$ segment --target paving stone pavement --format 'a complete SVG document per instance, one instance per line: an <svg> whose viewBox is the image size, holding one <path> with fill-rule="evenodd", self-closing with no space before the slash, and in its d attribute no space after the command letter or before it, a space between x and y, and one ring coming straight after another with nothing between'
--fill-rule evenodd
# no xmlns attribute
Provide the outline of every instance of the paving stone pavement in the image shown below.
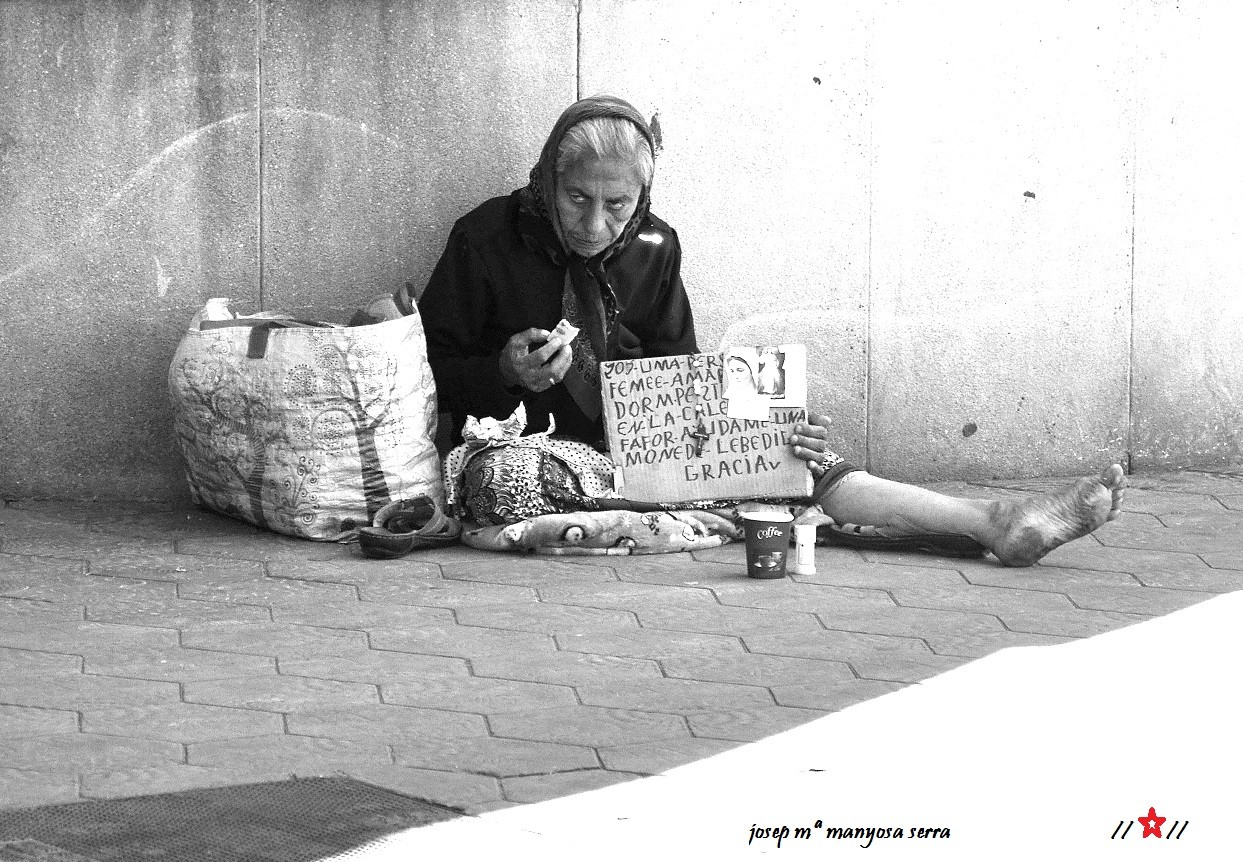
<svg viewBox="0 0 1243 862"><path fill-rule="evenodd" d="M1243 474L1183 472L1132 476L1123 518L1023 569L926 555L818 548L816 574L775 581L748 581L739 544L698 553L637 557L510 557L457 547L386 561L365 560L353 546L305 542L277 536L202 510L167 511L152 506L13 500L0 507L0 809L318 775L344 775L474 813L579 792L655 773L744 744L922 680L1005 647L1061 643L1165 614L1243 585ZM930 485L950 493L999 498L1056 487L1059 480Z"/></svg>

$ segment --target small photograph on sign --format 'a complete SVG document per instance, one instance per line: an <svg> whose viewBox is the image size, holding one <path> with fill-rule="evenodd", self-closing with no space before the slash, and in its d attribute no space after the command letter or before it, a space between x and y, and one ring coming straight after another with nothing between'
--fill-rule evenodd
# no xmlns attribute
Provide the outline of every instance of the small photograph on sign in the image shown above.
<svg viewBox="0 0 1243 862"><path fill-rule="evenodd" d="M757 372L759 362L757 349L753 347L732 347L726 352L725 365L725 388L724 393L726 397L745 399L759 394Z"/></svg>
<svg viewBox="0 0 1243 862"><path fill-rule="evenodd" d="M785 359L785 353L780 347L765 347L758 350L758 365L756 377L758 393L774 399L784 398L786 392L784 363Z"/></svg>
<svg viewBox="0 0 1243 862"><path fill-rule="evenodd" d="M732 418L765 422L770 407L806 407L806 354L804 345L781 345L749 346L737 345L724 350L724 395L728 400L728 415Z"/></svg>

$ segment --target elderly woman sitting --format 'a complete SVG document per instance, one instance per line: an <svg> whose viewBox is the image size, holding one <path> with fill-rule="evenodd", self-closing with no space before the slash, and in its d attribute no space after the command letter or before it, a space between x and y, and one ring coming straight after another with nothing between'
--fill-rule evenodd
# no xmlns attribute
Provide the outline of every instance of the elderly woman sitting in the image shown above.
<svg viewBox="0 0 1243 862"><path fill-rule="evenodd" d="M459 220L419 302L441 409L451 413L456 444L468 417L509 418L521 405L530 421L528 428L527 458L513 458L505 446L490 449L492 459L451 458L449 479L471 519L501 525L552 512L627 508L626 501L608 500L611 465L604 455L599 375L600 361L697 353L691 307L680 275L681 251L676 232L648 209L659 140L645 119L627 102L603 95L573 103L556 122L525 187L485 202ZM817 478L813 502L837 525L836 540L880 547L939 549L991 551L1004 565L1029 565L1059 544L1089 533L1118 514L1125 477L1117 464L1060 492L1016 503L954 498L872 476L844 462L828 448L828 422L812 414L791 442ZM552 334L562 320L580 333L569 343ZM474 452L490 448L477 437ZM513 443L519 429L510 427L507 438ZM557 436L547 436L551 416Z"/></svg>

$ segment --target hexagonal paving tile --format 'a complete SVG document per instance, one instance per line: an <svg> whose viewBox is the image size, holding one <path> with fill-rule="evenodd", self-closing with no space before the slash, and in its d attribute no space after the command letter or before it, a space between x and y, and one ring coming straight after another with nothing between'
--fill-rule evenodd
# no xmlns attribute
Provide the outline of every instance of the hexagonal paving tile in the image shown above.
<svg viewBox="0 0 1243 862"><path fill-rule="evenodd" d="M1037 646L1045 646L1068 642L1078 638L1073 637L1001 630L1001 631L967 632L946 635L926 634L925 639L934 653L944 656L968 658L979 658L1008 647Z"/></svg>
<svg viewBox="0 0 1243 862"><path fill-rule="evenodd" d="M884 563L853 560L847 565L826 565L820 561L820 555L831 549L819 547L817 551L817 570L815 574L807 575L794 574L789 577L798 584L816 584L861 589L886 590L894 586L910 585L915 586L959 586L967 584L967 580L959 570L939 566L906 564L898 562Z"/></svg>
<svg viewBox="0 0 1243 862"><path fill-rule="evenodd" d="M625 611L616 611L540 602L532 603L480 606L459 609L456 615L459 624L466 626L475 625L507 630L557 634L569 634L638 628L638 623L633 614Z"/></svg>
<svg viewBox="0 0 1243 862"><path fill-rule="evenodd" d="M471 674L466 659L370 649L362 649L355 652L312 658L281 658L277 661L279 672L285 675L375 684L427 679L433 677L464 677Z"/></svg>
<svg viewBox="0 0 1243 862"><path fill-rule="evenodd" d="M659 609L639 609L637 614L641 626L651 629L663 629L690 632L737 634L758 630L792 630L813 631L821 628L815 617L810 611L758 609L754 608L719 605L710 607Z"/></svg>
<svg viewBox="0 0 1243 862"><path fill-rule="evenodd" d="M662 740L600 748L598 752L601 760L608 769L643 774L658 774L683 765L712 756L737 747L737 743L725 740L690 737L683 739Z"/></svg>
<svg viewBox="0 0 1243 862"><path fill-rule="evenodd" d="M707 681L728 682L762 686L807 682L827 683L856 679L848 665L844 662L751 653L733 653L703 656L681 656L662 659L660 663L669 677Z"/></svg>
<svg viewBox="0 0 1243 862"><path fill-rule="evenodd" d="M338 629L368 630L389 627L417 627L435 624L451 623L454 619L452 610L445 608L433 608L366 601L359 601L291 607L276 607L271 611L276 622L315 626L327 626Z"/></svg>
<svg viewBox="0 0 1243 862"><path fill-rule="evenodd" d="M662 678L605 684L590 684L576 687L579 698L584 705L646 710L656 712L683 713L715 707L733 707L764 706L774 702L767 689L759 686L682 679Z"/></svg>
<svg viewBox="0 0 1243 862"><path fill-rule="evenodd" d="M697 607L709 607L721 604L707 587L683 586L622 582L614 582L598 585L561 585L540 587L537 592L543 602L592 608L617 609L631 611L650 608Z"/></svg>
<svg viewBox="0 0 1243 862"><path fill-rule="evenodd" d="M63 535L84 530L91 515L91 508L61 501L34 500L0 500L0 538L27 535Z"/></svg>
<svg viewBox="0 0 1243 862"><path fill-rule="evenodd" d="M119 597L127 597L135 601L164 598L171 599L176 597L177 584L173 582L84 574L51 573L39 574L23 574L9 573L0 576L0 595L11 597L67 604L88 604L97 600L114 600Z"/></svg>
<svg viewBox="0 0 1243 862"><path fill-rule="evenodd" d="M650 741L685 738L689 735L683 718L670 714L575 705L497 715L490 719L493 733L501 736L534 741L559 742L564 744L597 747L614 746Z"/></svg>
<svg viewBox="0 0 1243 862"><path fill-rule="evenodd" d="M253 528L245 528L234 534L195 533L178 539L176 545L178 552L185 555L274 562L335 559L349 552L331 545L283 536Z"/></svg>
<svg viewBox="0 0 1243 862"><path fill-rule="evenodd" d="M389 583L369 583L359 587L361 599L371 602L401 604L430 607L443 607L462 608L476 605L503 604L535 601L537 597L533 588L523 586L436 579L412 580Z"/></svg>
<svg viewBox="0 0 1243 862"><path fill-rule="evenodd" d="M836 631L822 631L810 634L794 633L760 633L744 638L752 652L820 658L847 662L857 675L864 678L899 681L916 681L965 663L961 658L935 655L921 639Z"/></svg>
<svg viewBox="0 0 1243 862"><path fill-rule="evenodd" d="M261 579L243 581L227 580L212 582L204 580L181 584L179 590L180 597L239 604L270 606L283 606L316 605L326 602L353 602L358 600L358 588L344 584L328 584L266 577Z"/></svg>
<svg viewBox="0 0 1243 862"><path fill-rule="evenodd" d="M1128 488L1156 490L1165 493L1179 493L1212 495L1220 493L1237 493L1240 486L1240 479L1224 471L1220 475L1212 472L1188 470L1175 472L1167 471L1148 471L1133 474L1128 477Z"/></svg>
<svg viewBox="0 0 1243 862"><path fill-rule="evenodd" d="M79 800L77 775L63 765L60 771L54 768L42 769L19 769L7 768L0 764L0 808L19 807L25 808Z"/></svg>
<svg viewBox="0 0 1243 862"><path fill-rule="evenodd" d="M1207 570L1208 566L1195 554L1167 551L1126 548L1109 548L1094 542L1084 541L1056 548L1040 560L1035 568L1067 568L1084 571L1111 571L1131 574L1141 578L1144 574L1177 571L1195 572ZM994 570L1001 574L1011 570L998 568Z"/></svg>
<svg viewBox="0 0 1243 862"><path fill-rule="evenodd" d="M891 609L895 602L881 589L831 586L820 584L799 583L788 579L773 581L755 580L748 584L714 587L713 591L724 605L742 607L815 612L824 609L841 609L858 610Z"/></svg>
<svg viewBox="0 0 1243 862"><path fill-rule="evenodd" d="M1224 520L1213 519L1212 523L1187 524L1175 530L1163 525L1153 528L1145 524L1125 523L1121 519L1111 524L1112 530L1097 537L1101 544L1105 546L1146 550L1159 550L1203 554L1208 552L1243 551L1243 536L1235 519L1230 519L1231 526L1228 531L1223 529Z"/></svg>
<svg viewBox="0 0 1243 862"><path fill-rule="evenodd" d="M172 680L181 681L223 679L275 672L275 660L268 656L249 655L183 648L179 646L156 648L130 648L120 646L110 650L87 654L84 671L91 674L153 680Z"/></svg>
<svg viewBox="0 0 1243 862"><path fill-rule="evenodd" d="M188 765L229 767L238 764L247 764L247 768L266 774L280 772L286 775L306 776L344 772L351 773L356 769L371 766L391 765L391 754L386 744L282 734L252 737L219 742L193 743L187 746Z"/></svg>
<svg viewBox="0 0 1243 862"><path fill-rule="evenodd" d="M512 802L532 803L588 791L636 779L641 776L602 769L590 769L546 775L528 776L502 779L501 784L503 795Z"/></svg>
<svg viewBox="0 0 1243 862"><path fill-rule="evenodd" d="M1243 571L1243 550L1233 549L1222 551L1203 551L1199 556L1209 565L1216 569L1227 570L1232 570L1236 572Z"/></svg>
<svg viewBox="0 0 1243 862"><path fill-rule="evenodd" d="M175 702L180 699L180 688L176 682L133 679L77 673L49 676L36 682L22 680L11 682L0 682L0 702L22 705L71 710L80 710L98 706L135 705Z"/></svg>
<svg viewBox="0 0 1243 862"><path fill-rule="evenodd" d="M558 636L556 640L559 648L566 651L614 656L658 659L670 655L684 652L704 654L742 652L743 646L739 637L702 633L642 628L634 631L619 630L603 633Z"/></svg>
<svg viewBox="0 0 1243 862"><path fill-rule="evenodd" d="M775 705L767 707L727 710L713 710L687 716L691 729L696 737L751 742L796 727L821 717L826 714L823 710L806 709Z"/></svg>
<svg viewBox="0 0 1243 862"><path fill-rule="evenodd" d="M604 582L617 583L617 577L611 566L596 563L587 557L581 562L568 562L509 555L485 560L465 561L445 564L442 569L446 579L535 587Z"/></svg>
<svg viewBox="0 0 1243 862"><path fill-rule="evenodd" d="M77 712L51 708L8 705L0 703L0 739L11 740L67 733L75 733L79 730Z"/></svg>
<svg viewBox="0 0 1243 862"><path fill-rule="evenodd" d="M822 612L817 615L825 628L831 630L915 638L922 638L937 652L942 652L938 645L960 642L963 637L982 636L1005 633L1005 628L995 615L968 611L897 606L887 611L873 611L865 613L834 613Z"/></svg>
<svg viewBox="0 0 1243 862"><path fill-rule="evenodd" d="M68 578L80 577L86 575L86 568L83 560L75 558L62 558L21 555L11 550L12 538L5 540L5 551L0 554L0 593L8 593L11 583L14 589L23 585L45 579Z"/></svg>
<svg viewBox="0 0 1243 862"><path fill-rule="evenodd" d="M396 792L474 813L502 800L499 779L487 775L416 768L408 766L357 764L348 770L352 777Z"/></svg>
<svg viewBox="0 0 1243 862"><path fill-rule="evenodd" d="M176 742L201 742L284 732L280 715L260 711L189 703L169 703L165 704L83 709L82 728L84 732L145 739L158 739Z"/></svg>
<svg viewBox="0 0 1243 862"><path fill-rule="evenodd" d="M664 554L657 557L635 556L624 558L616 558L615 567L619 581L674 586L695 586L708 587L738 583L747 579L745 565L745 551L740 543L718 551L728 551L731 556L727 562L707 561L700 559L700 551L693 555L677 554L675 565Z"/></svg>
<svg viewBox="0 0 1243 862"><path fill-rule="evenodd" d="M88 656L114 654L118 649L153 650L176 648L178 635L175 630L86 622L41 622L33 618L11 621L0 630L0 646L22 649L56 652Z"/></svg>
<svg viewBox="0 0 1243 862"><path fill-rule="evenodd" d="M1068 613L1074 610L1074 606L1065 594L969 584L954 587L944 586L931 586L927 587L907 586L894 587L891 592L897 603L902 606L961 610L992 614L1005 618L1004 614L1016 612L1025 613L1036 609L1051 614Z"/></svg>
<svg viewBox="0 0 1243 862"><path fill-rule="evenodd" d="M525 653L533 655L555 651L555 644L551 635L533 632L521 632L501 629L451 624L428 625L414 630L389 628L375 629L370 634L370 643L373 648L472 659L480 656L501 653Z"/></svg>
<svg viewBox="0 0 1243 862"><path fill-rule="evenodd" d="M439 579L442 571L439 565L411 555L397 560L378 560L360 557L346 557L327 560L275 561L267 564L267 572L271 577L329 583L360 585L376 583L394 583L406 580Z"/></svg>
<svg viewBox="0 0 1243 862"><path fill-rule="evenodd" d="M177 792L202 788L225 787L243 784L286 780L290 777L287 771L271 769L265 772L249 768L244 764L222 768L170 763L152 766L84 772L80 776L81 796L90 799L109 799Z"/></svg>
<svg viewBox="0 0 1243 862"><path fill-rule="evenodd" d="M512 739L503 739L487 736L465 739L409 738L393 745L394 756L399 765L452 771L482 773L499 777L506 777L599 767L600 763L594 751L589 747Z"/></svg>
<svg viewBox="0 0 1243 862"><path fill-rule="evenodd" d="M800 707L834 712L905 687L906 683L853 679L827 683L802 683L772 687L773 695L779 705L790 707Z"/></svg>
<svg viewBox="0 0 1243 862"><path fill-rule="evenodd" d="M1239 535L1243 532L1243 514L1221 507L1208 510L1198 511L1168 512L1159 517L1160 522L1167 528L1197 538L1225 539L1229 542L1229 547L1240 547Z"/></svg>
<svg viewBox="0 0 1243 862"><path fill-rule="evenodd" d="M37 683L50 676L81 674L82 657L60 653L0 647L0 684Z"/></svg>
<svg viewBox="0 0 1243 862"><path fill-rule="evenodd" d="M1131 487L1127 489L1123 506L1124 517L1129 513L1144 513L1160 517L1169 514L1185 514L1197 512L1208 512L1217 513L1226 508L1222 503L1210 496L1203 495L1151 490L1135 487Z"/></svg>
<svg viewBox="0 0 1243 862"><path fill-rule="evenodd" d="M488 715L532 709L559 704L573 704L577 701L571 688L550 684L475 677L457 677L446 679L432 679L380 685L384 703L455 710Z"/></svg>
<svg viewBox="0 0 1243 862"><path fill-rule="evenodd" d="M69 530L59 534L47 533L42 534L6 535L5 540L5 553L46 557L93 559L114 554L139 554L148 556L171 555L175 549L172 541L168 539L149 540L137 537L124 537L111 534L77 530Z"/></svg>
<svg viewBox="0 0 1243 862"><path fill-rule="evenodd" d="M1112 587L1095 586L1085 587L1068 587L1065 592L1077 608L1103 610L1149 615L1157 615L1173 612L1212 598L1213 593L1157 588L1144 586Z"/></svg>
<svg viewBox="0 0 1243 862"><path fill-rule="evenodd" d="M1087 637L1131 625L1149 618L1149 616L1102 611L1077 609L1069 614L1050 612L1046 609L1033 608L1025 610L1018 610L1001 615L1003 622L1010 631L1070 637Z"/></svg>
<svg viewBox="0 0 1243 862"><path fill-rule="evenodd" d="M300 709L287 717L288 732L292 734L392 744L411 739L431 738L443 741L461 737L481 737L487 735L487 726L481 715L382 703L320 709Z"/></svg>
<svg viewBox="0 0 1243 862"><path fill-rule="evenodd" d="M215 584L233 581L259 580L265 576L263 564L257 561L224 559L190 556L182 554L168 554L112 553L107 555L94 555L88 561L88 571L93 574L151 578L174 582Z"/></svg>
<svg viewBox="0 0 1243 862"><path fill-rule="evenodd" d="M0 739L0 767L33 770L60 770L68 767L83 771L94 771L107 768L122 768L184 762L183 749L180 744L160 740L139 739L75 732L16 740Z"/></svg>
<svg viewBox="0 0 1243 862"><path fill-rule="evenodd" d="M55 604L33 599L26 599L10 597L0 597L0 627L8 628L14 625L25 625L55 622L79 622L84 620L84 606L76 604Z"/></svg>
<svg viewBox="0 0 1243 862"><path fill-rule="evenodd" d="M189 702L282 712L361 704L379 703L379 694L376 686L349 682L273 675L189 682L184 685L184 699Z"/></svg>
<svg viewBox="0 0 1243 862"><path fill-rule="evenodd" d="M367 635L358 631L271 622L206 622L186 626L182 631L182 643L186 648L291 658L334 656L355 653L367 647Z"/></svg>
<svg viewBox="0 0 1243 862"><path fill-rule="evenodd" d="M541 654L534 663L526 655L498 654L474 658L471 662L474 676L551 683L570 686L591 683L608 683L631 680L661 678L662 674L659 665L652 659L622 657L560 651L550 654Z"/></svg>
<svg viewBox="0 0 1243 862"><path fill-rule="evenodd" d="M85 617L90 621L149 627L179 629L206 622L266 622L271 620L272 612L267 607L175 598L141 599L126 599L117 600L105 599L90 601Z"/></svg>

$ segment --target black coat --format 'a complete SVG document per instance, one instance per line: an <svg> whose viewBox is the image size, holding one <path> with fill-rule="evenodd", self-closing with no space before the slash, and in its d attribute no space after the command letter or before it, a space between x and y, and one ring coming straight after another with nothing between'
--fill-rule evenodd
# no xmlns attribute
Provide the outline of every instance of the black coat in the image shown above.
<svg viewBox="0 0 1243 862"><path fill-rule="evenodd" d="M529 433L548 429L548 414L555 415L556 433L599 445L604 438L602 422L589 420L561 383L542 393L508 389L499 371L499 356L510 336L531 327L551 330L563 316L562 304L565 270L540 249L529 247L517 230L518 192L486 201L454 224L446 247L418 303L441 409L453 414L453 441L458 443L465 416L507 418L522 400L526 405ZM697 352L691 308L680 275L681 249L674 229L650 214L631 243L607 262L605 269L618 303L618 336L614 359L688 354Z"/></svg>

